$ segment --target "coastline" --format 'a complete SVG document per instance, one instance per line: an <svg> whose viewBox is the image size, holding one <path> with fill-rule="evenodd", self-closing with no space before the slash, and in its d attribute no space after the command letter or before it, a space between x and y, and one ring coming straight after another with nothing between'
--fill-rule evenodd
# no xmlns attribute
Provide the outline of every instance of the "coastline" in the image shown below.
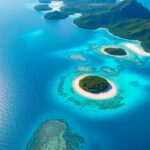
<svg viewBox="0 0 150 150"><path fill-rule="evenodd" d="M122 45L136 53L143 56L150 56L150 53L149 52L145 52L147 51L141 46L141 48L136 45L137 44L133 44L128 42L129 43L123 43ZM96 29L93 29L93 31L105 30L107 32L111 35L119 39L128 40L132 41L136 41L141 45L142 42L139 40L138 40L127 38L117 35L111 31L110 30L109 28L101 27L100 27ZM105 54L109 55L106 53L105 53ZM77 26L79 27L78 24ZM85 29L84 27L83 29Z"/></svg>
<svg viewBox="0 0 150 150"><path fill-rule="evenodd" d="M95 100L104 100L114 97L117 93L117 89L115 85L115 84L108 80L107 80L111 86L111 89L108 91L103 93L97 94L93 94L86 91L82 89L79 85L80 80L89 75L82 75L78 77L73 81L73 86L74 90L80 94L81 95L87 98Z"/></svg>
<svg viewBox="0 0 150 150"><path fill-rule="evenodd" d="M148 52L141 46L142 42L142 41L136 39L124 37L116 34L109 30L111 29L103 27L101 29L101 27L95 30L97 30L104 29L112 35L117 38L125 40L124 39L126 40L135 41L139 43L141 47L140 49L137 45L136 47L136 44L128 43L123 44L123 46L124 46L137 53L138 54L142 55L143 56L150 56L150 53Z"/></svg>

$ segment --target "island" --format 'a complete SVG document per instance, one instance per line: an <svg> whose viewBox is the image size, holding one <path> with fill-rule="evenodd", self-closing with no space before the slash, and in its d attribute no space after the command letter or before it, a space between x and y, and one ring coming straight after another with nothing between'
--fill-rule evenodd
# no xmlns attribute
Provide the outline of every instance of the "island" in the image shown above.
<svg viewBox="0 0 150 150"><path fill-rule="evenodd" d="M26 146L26 150L79 150L84 142L84 138L82 137L78 134L74 132L72 132L68 125L65 121L57 119L52 119L54 120L49 120L43 123L40 127L33 135L29 141Z"/></svg>
<svg viewBox="0 0 150 150"><path fill-rule="evenodd" d="M51 9L48 4L40 4L34 7L36 9L34 10L41 11L47 11L51 10Z"/></svg>
<svg viewBox="0 0 150 150"><path fill-rule="evenodd" d="M110 85L107 80L102 77L98 76L94 76L95 75L91 76L86 76L79 81L79 86L84 90L91 93L97 94L107 91L109 89Z"/></svg>
<svg viewBox="0 0 150 150"><path fill-rule="evenodd" d="M40 3L50 3L52 1L50 0L39 0Z"/></svg>
<svg viewBox="0 0 150 150"><path fill-rule="evenodd" d="M96 75L83 75L81 76L80 76L74 80L73 84L74 90L80 94L81 95L90 99L97 99L95 100L108 99L113 97L117 94L117 90L116 87L112 82L108 80L103 77Z"/></svg>
<svg viewBox="0 0 150 150"><path fill-rule="evenodd" d="M117 56L122 57L127 56L127 53L124 49L116 47L107 47L109 48L105 48L101 51L109 55Z"/></svg>
<svg viewBox="0 0 150 150"><path fill-rule="evenodd" d="M150 52L150 11L146 8L140 3L136 0L125 0L118 2L116 2L116 0L84 0L86 1L80 0L63 0L64 4L61 8L61 13L56 12L51 14L52 13L48 13L44 18L49 20L64 19L70 15L72 15L78 13L83 14L79 17L74 19L73 21L77 26L81 28L90 29L94 30L100 28L106 28L113 34L127 39L136 40L140 41L143 48L145 52ZM38 0L41 2L48 3L51 1L49 0ZM138 48L136 48L136 51L138 51ZM142 53L145 55L147 53Z"/></svg>
<svg viewBox="0 0 150 150"><path fill-rule="evenodd" d="M53 11L55 12L50 12L44 15L44 18L48 20L53 20L64 19L68 17L68 15L62 12L58 11Z"/></svg>
<svg viewBox="0 0 150 150"><path fill-rule="evenodd" d="M78 26L82 28L91 29L105 28L109 29L110 32L117 36L133 40L138 40L141 42L141 46L143 47L146 52L150 52L150 11L141 4L135 0L124 0L124 1L116 3L112 3L106 6L105 5L103 6L102 4L101 9L100 9L92 13L88 12L85 16L84 14L80 17L74 20L74 23Z"/></svg>

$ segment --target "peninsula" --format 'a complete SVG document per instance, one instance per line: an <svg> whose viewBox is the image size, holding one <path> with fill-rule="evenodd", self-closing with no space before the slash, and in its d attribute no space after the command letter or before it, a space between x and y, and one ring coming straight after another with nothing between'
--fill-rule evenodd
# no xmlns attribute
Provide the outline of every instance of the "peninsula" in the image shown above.
<svg viewBox="0 0 150 150"><path fill-rule="evenodd" d="M34 7L37 11L47 11L51 10L51 9L48 4L40 4Z"/></svg>
<svg viewBox="0 0 150 150"><path fill-rule="evenodd" d="M100 9L95 12L91 13L90 12L85 15L84 14L80 17L74 20L74 23L78 26L82 28L91 29L97 29L101 27L109 29L113 34L121 37L133 40L137 40L141 41L141 45L144 49L146 52L150 52L150 13L148 9L146 8L136 0L124 0L124 1L117 3L112 3L106 6L101 5L101 9Z"/></svg>
<svg viewBox="0 0 150 150"><path fill-rule="evenodd" d="M44 15L44 18L48 20L53 20L64 19L68 17L69 16L64 13L59 11L53 11L55 12L51 12Z"/></svg>

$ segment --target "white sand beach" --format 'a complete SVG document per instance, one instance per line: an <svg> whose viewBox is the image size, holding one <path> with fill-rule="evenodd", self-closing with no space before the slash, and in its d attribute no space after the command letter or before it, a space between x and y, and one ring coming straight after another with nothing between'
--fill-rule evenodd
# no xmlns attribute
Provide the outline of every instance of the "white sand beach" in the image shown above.
<svg viewBox="0 0 150 150"><path fill-rule="evenodd" d="M60 11L61 11L60 8L64 6L64 5L63 1L51 1L51 3L49 3L49 7L53 9L49 12Z"/></svg>
<svg viewBox="0 0 150 150"><path fill-rule="evenodd" d="M82 75L78 77L73 81L73 84L74 90L83 96L90 99L97 100L103 100L108 99L114 97L117 93L117 89L115 85L111 81L107 80L110 84L112 88L108 91L103 93L97 94L93 94L86 91L82 89L79 85L80 80L89 75Z"/></svg>
<svg viewBox="0 0 150 150"><path fill-rule="evenodd" d="M72 15L69 15L69 18L74 19L81 17L83 15L80 13L76 13Z"/></svg>
<svg viewBox="0 0 150 150"><path fill-rule="evenodd" d="M144 51L142 47L141 48L134 44L130 43L125 43L124 46L130 49L136 53L141 55L144 56L150 56L150 53Z"/></svg>

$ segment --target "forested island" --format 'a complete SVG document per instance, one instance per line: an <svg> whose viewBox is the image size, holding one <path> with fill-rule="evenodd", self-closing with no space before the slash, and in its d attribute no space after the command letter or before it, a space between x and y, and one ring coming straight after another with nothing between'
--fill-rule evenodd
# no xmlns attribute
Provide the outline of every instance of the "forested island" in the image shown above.
<svg viewBox="0 0 150 150"><path fill-rule="evenodd" d="M109 80L101 76L97 75L90 74L88 75L82 75L77 77L73 82L73 87L76 92L80 94L80 95L92 100L100 100L109 99L113 97L117 94L117 89L115 84Z"/></svg>
<svg viewBox="0 0 150 150"><path fill-rule="evenodd" d="M48 14L44 15L44 18L48 20L53 20L64 19L68 17L69 16L65 14L65 13L57 11L53 11L55 12L46 13Z"/></svg>
<svg viewBox="0 0 150 150"><path fill-rule="evenodd" d="M91 74L90 76L86 76L82 79L80 80L79 85L82 89L86 91L94 94L98 94L104 92L106 92L111 86L107 80L102 77L93 75L93 77Z"/></svg>
<svg viewBox="0 0 150 150"><path fill-rule="evenodd" d="M74 23L79 27L87 29L97 29L102 27L105 28L109 29L113 34L124 38L141 41L141 45L144 49L145 51L150 52L150 13L148 9L146 8L136 0L125 0L121 2L116 2L116 0L83 0L85 1L79 0L65 0L63 1L65 5L61 8L61 13L56 12L54 13L52 12L46 15L45 19L52 20L60 19L64 19L68 17L70 15L77 13L81 13L82 15L81 17L74 19ZM52 1L50 0L38 0L42 3L49 3Z"/></svg>
<svg viewBox="0 0 150 150"><path fill-rule="evenodd" d="M34 8L38 11L46 11L51 10L51 9L48 4L38 4L40 5L36 5Z"/></svg>
<svg viewBox="0 0 150 150"><path fill-rule="evenodd" d="M127 53L124 49L115 47L107 47L109 48L104 48L104 52L111 55L118 56L126 56L127 54Z"/></svg>

